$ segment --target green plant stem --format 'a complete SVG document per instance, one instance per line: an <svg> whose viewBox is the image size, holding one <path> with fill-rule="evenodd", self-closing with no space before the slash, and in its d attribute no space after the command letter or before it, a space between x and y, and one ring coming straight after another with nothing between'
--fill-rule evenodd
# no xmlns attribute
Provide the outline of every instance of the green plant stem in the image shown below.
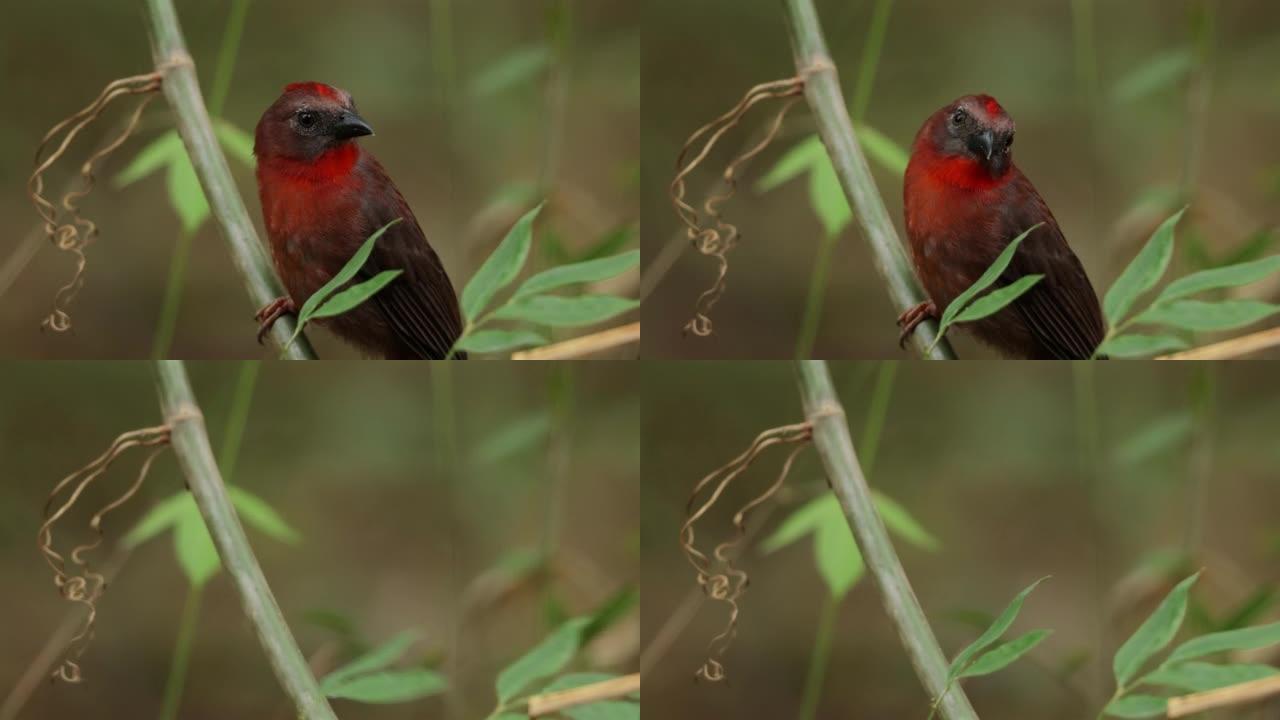
<svg viewBox="0 0 1280 720"><path fill-rule="evenodd" d="M187 597L183 607L176 643L164 692L160 720L173 720L178 717L178 711L185 683L196 627L198 622L203 585L191 585L188 589Z"/></svg>
<svg viewBox="0 0 1280 720"><path fill-rule="evenodd" d="M1214 4L1212 0L1199 0L1193 7L1194 18L1195 62L1188 87L1187 103L1188 113L1188 135L1184 144L1183 171L1180 189L1180 203L1189 204L1194 198L1203 154L1212 88L1212 63L1215 23Z"/></svg>
<svg viewBox="0 0 1280 720"><path fill-rule="evenodd" d="M563 143L566 105L568 99L571 43L572 39L572 8L568 0L556 0L549 11L547 26L551 55L546 84L546 123L543 161L540 182L540 196L544 198L552 197L558 174Z"/></svg>
<svg viewBox="0 0 1280 720"><path fill-rule="evenodd" d="M797 717L801 720L814 720L817 716L817 711L820 701L831 650L831 639L834 633L840 603L845 595L837 596L828 593L825 597L819 617L817 631L805 682L800 711Z"/></svg>
<svg viewBox="0 0 1280 720"><path fill-rule="evenodd" d="M551 563L559 548L561 519L566 486L569 479L572 444L573 379L571 371L572 366L564 363L556 363L551 375L551 418L548 451L548 486L541 552L544 562Z"/></svg>
<svg viewBox="0 0 1280 720"><path fill-rule="evenodd" d="M1191 393L1192 410L1195 430L1192 438L1191 459L1189 466L1187 501L1187 517L1184 550L1192 565L1197 565L1196 557L1202 550L1207 507L1210 496L1209 487L1211 482L1213 461L1213 436L1215 393L1215 379L1212 364L1198 364L1193 370Z"/></svg>
<svg viewBox="0 0 1280 720"><path fill-rule="evenodd" d="M211 211L228 242L250 299L256 309L266 305L284 294L232 177L225 157L218 144L201 94L192 59L186 47L172 0L147 0L156 68L163 76L163 91L174 113L176 124L209 204ZM285 347L296 328L293 317L284 316L273 325L270 335L279 347ZM284 351L291 359L314 359L315 355L306 336L302 335Z"/></svg>
<svg viewBox="0 0 1280 720"><path fill-rule="evenodd" d="M903 313L926 299L871 175L869 167L857 141L839 83L838 75L826 47L812 0L782 0L788 23L797 73L805 82L805 96L814 114L820 134L851 207L871 248L875 264L898 311ZM937 323L930 320L920 324L911 336L922 356L932 359L954 359L954 353L946 339L934 345Z"/></svg>
<svg viewBox="0 0 1280 720"><path fill-rule="evenodd" d="M892 7L893 0L877 0L867 32L860 63L851 114L853 122L859 122L863 119L870 97ZM796 354L797 359L804 359L811 355L820 322L830 269L830 261L838 236L827 235L821 241L813 269Z"/></svg>
<svg viewBox="0 0 1280 720"><path fill-rule="evenodd" d="M219 118L222 114L229 91L245 23L250 0L233 0L218 53L210 96L209 109L212 116Z"/></svg>
<svg viewBox="0 0 1280 720"><path fill-rule="evenodd" d="M1095 656L1101 658L1108 655L1106 584L1107 571L1105 566L1107 542L1101 516L1105 506L1102 496L1102 483L1101 438L1097 398L1095 365L1088 361L1070 362L1073 378L1079 470L1087 494L1093 555L1092 595L1095 623ZM1095 699L1103 697L1110 678L1107 663L1094 663L1096 670L1093 691Z"/></svg>
<svg viewBox="0 0 1280 720"><path fill-rule="evenodd" d="M171 348L180 307L192 242L192 233L183 229L179 234L174 246L158 324L152 350L152 360L158 360L167 357Z"/></svg>
<svg viewBox="0 0 1280 720"><path fill-rule="evenodd" d="M839 501L884 605L894 624L904 648L930 698L940 698L939 709L945 720L978 720L961 686L955 687L945 694L948 663L936 639L889 538L887 531L875 508L871 493L858 462L843 408L835 392L828 369L824 361L798 361L799 383L806 416L813 426L813 441L833 490Z"/></svg>
<svg viewBox="0 0 1280 720"><path fill-rule="evenodd" d="M259 565L228 495L210 446L202 415L193 393L183 364L179 361L158 361L155 365L160 403L166 425L170 428L170 443L223 564L240 597L244 612L254 629L277 679L292 701L301 720L337 720L292 635Z"/></svg>
<svg viewBox="0 0 1280 720"><path fill-rule="evenodd" d="M829 276L830 260L839 236L827 233L820 242L811 275L801 329L796 348L796 359L804 359L810 357L816 339Z"/></svg>

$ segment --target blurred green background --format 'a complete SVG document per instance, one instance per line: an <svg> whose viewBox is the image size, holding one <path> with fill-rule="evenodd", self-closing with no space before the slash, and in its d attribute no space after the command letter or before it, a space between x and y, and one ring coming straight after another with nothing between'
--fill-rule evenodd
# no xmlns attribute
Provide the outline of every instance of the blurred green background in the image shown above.
<svg viewBox="0 0 1280 720"><path fill-rule="evenodd" d="M894 536L895 548L948 657L976 638L1018 591L1045 574L1053 576L1030 596L1008 637L1047 627L1055 632L1028 656L993 676L965 680L966 691L984 720L1093 718L1111 694L1111 656L1174 583L1203 567L1186 626L1194 635L1242 618L1247 626L1280 620L1280 450L1273 439L1280 417L1277 376L1266 363L1132 365L1108 363L1095 367L1091 387L1088 367L1063 363L1009 366L990 362L939 365L903 362L896 369L878 454L868 478L873 488L899 502L939 543L931 553ZM815 567L812 536L765 555L760 545L801 503L828 491L814 450L804 450L779 496L747 520L751 540L738 563L751 577L740 605L739 635L724 657L727 682L694 681L710 641L728 621L725 604L704 600L677 540L689 495L697 481L743 451L759 432L803 419L794 369L786 363L645 363L641 510L645 713L662 718L797 717L827 586ZM862 578L838 607L818 718L926 718L929 704L868 576ZM773 448L737 479L695 529L703 552L733 537L731 515L774 480L788 450ZM878 369L872 364L836 363L831 370L856 442L860 442ZM1277 717L1276 700L1215 717L1257 719ZM1096 401L1096 423L1076 411L1078 397ZM1280 665L1275 648L1238 660ZM677 639L654 655L654 643L674 622ZM683 610L697 610L687 628L674 620ZM1089 437L1097 439L1097 464L1090 462Z"/></svg>
<svg viewBox="0 0 1280 720"><path fill-rule="evenodd" d="M964 93L994 94L1019 125L1015 160L1044 196L1101 295L1160 220L1190 197L1192 208L1180 227L1175 274L1280 250L1280 74L1280 6L1261 0L1061 0L1054 2L977 0L959 5L923 0L896 0L891 9L864 122L906 150L927 116ZM796 179L763 194L755 186L785 152L816 131L806 105L793 108L778 139L742 171L738 196L724 205L724 217L743 232L739 245L729 256L728 290L711 315L716 331L709 339L680 335L697 297L715 279L715 261L689 250L667 192L677 154L690 133L732 107L751 85L795 74L780 2L650 0L645 5L646 34L643 73L645 101L643 187L646 354L655 357L782 358L795 356L816 258L826 233L810 205L807 179ZM829 283L811 351L814 357L906 358L896 346L895 311L855 223L838 234L829 264ZM871 0L816 0L818 10L847 101L852 102L875 5ZM779 106L765 102L724 138L691 180L688 197L698 205L729 160L758 137ZM898 232L903 233L901 176L872 161L873 173ZM991 357L991 352L958 332L953 341L961 357ZM1276 300L1280 281L1274 278L1244 290L1244 296ZM1081 8L1091 8L1092 23L1075 22Z"/></svg>
<svg viewBox="0 0 1280 720"><path fill-rule="evenodd" d="M223 117L248 133L286 83L307 79L330 83L350 91L378 135L361 142L383 162L412 207L459 291L515 220L542 197L549 202L539 221L530 268L541 269L608 248L614 253L635 246L638 227L640 25L636 3L571 0L442 0L321 3L286 0L250 3ZM71 308L73 330L68 334L40 333L55 290L71 278L72 256L53 250L37 231L37 214L24 192L34 150L47 129L91 101L109 80L149 71L151 60L144 3L76 1L9 6L0 34L0 83L22 106L0 118L0 209L5 239L0 245L0 345L5 355L32 358L137 358L151 355L170 262L182 226L169 203L163 171L120 189L111 181L138 151L173 125L162 97L151 104L135 137L98 168L98 186L81 207L101 227L100 239L89 248L85 288ZM269 353L255 345L253 312L225 243L211 221L204 222L195 235L170 357L253 358ZM175 3L207 98L232 0ZM47 179L49 190L59 194L92 148L116 131L128 111L121 102L86 130ZM232 159L232 168L252 217L262 232L256 185L250 167ZM355 353L321 329L312 333L321 357L355 357ZM606 284L607 292L634 296L636 272Z"/></svg>
<svg viewBox="0 0 1280 720"><path fill-rule="evenodd" d="M402 705L368 705L336 700L337 714L344 718L484 717L494 705L493 681L499 670L536 644L565 615L587 614L624 589L635 590L638 568L638 381L620 364L425 365L344 363L291 368L261 367L232 482L267 500L302 537L294 547L249 528L250 541L301 648L321 674L407 628L423 636L402 664L426 663L449 675L456 693ZM0 705L72 606L59 596L34 541L47 495L57 481L102 452L118 433L160 422L150 369L143 363L9 363L0 384L0 580L4 643L0 658ZM44 675L18 718L157 717L188 584L175 559L171 532L134 549L98 604L97 636L81 659L84 684L51 684ZM293 718L224 572L206 585L179 718ZM184 487L171 451L161 454L140 494L103 522L107 542L89 558L99 566L119 553L119 540L151 507ZM240 364L199 363L188 366L216 451L222 444ZM634 606L589 645L572 668L632 672L638 647L638 611ZM133 450L92 486L54 534L60 548L85 535L88 516L132 482L143 455ZM551 562L533 562L545 548Z"/></svg>

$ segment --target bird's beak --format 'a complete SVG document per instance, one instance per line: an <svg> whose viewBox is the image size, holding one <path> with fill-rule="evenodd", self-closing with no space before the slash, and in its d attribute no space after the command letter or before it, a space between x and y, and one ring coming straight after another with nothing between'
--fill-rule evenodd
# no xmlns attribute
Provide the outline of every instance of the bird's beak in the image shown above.
<svg viewBox="0 0 1280 720"><path fill-rule="evenodd" d="M994 136L992 131L988 130L984 131L970 137L968 144L970 150L976 154L983 156L985 160L990 161L993 152L994 144Z"/></svg>
<svg viewBox="0 0 1280 720"><path fill-rule="evenodd" d="M374 134L372 128L358 115L353 112L344 111L333 129L334 134L337 139L346 139L364 136L369 136Z"/></svg>

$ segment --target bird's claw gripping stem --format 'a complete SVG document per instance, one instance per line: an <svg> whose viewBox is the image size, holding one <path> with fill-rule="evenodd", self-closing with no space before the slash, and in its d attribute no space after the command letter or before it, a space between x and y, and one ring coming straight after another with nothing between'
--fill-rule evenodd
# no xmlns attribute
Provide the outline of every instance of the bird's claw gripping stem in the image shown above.
<svg viewBox="0 0 1280 720"><path fill-rule="evenodd" d="M936 306L932 301L924 301L908 309L899 316L897 323L901 328L899 343L900 348L904 348L906 340L914 331L918 325L928 319L938 319L938 314Z"/></svg>
<svg viewBox="0 0 1280 720"><path fill-rule="evenodd" d="M287 296L283 296L276 299L262 308L256 313L255 318L260 324L257 336L258 344L263 344L265 336L280 317L286 314L297 314L297 308L293 300Z"/></svg>

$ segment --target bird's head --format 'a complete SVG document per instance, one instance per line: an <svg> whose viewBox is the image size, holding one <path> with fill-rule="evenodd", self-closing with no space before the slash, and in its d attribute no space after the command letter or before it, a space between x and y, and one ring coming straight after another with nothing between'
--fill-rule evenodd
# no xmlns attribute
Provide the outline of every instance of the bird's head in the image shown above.
<svg viewBox="0 0 1280 720"><path fill-rule="evenodd" d="M924 141L936 155L945 160L955 160L974 162L990 179L1000 179L1011 167L1011 151L1016 127L1014 122L996 100L988 95L966 95L936 111L924 127L918 141Z"/></svg>
<svg viewBox="0 0 1280 720"><path fill-rule="evenodd" d="M279 98L264 112L256 128L254 153L259 157L272 157L305 162L314 161L333 148L347 144L356 138L373 134L373 129L359 116L349 92L315 81L288 84Z"/></svg>

